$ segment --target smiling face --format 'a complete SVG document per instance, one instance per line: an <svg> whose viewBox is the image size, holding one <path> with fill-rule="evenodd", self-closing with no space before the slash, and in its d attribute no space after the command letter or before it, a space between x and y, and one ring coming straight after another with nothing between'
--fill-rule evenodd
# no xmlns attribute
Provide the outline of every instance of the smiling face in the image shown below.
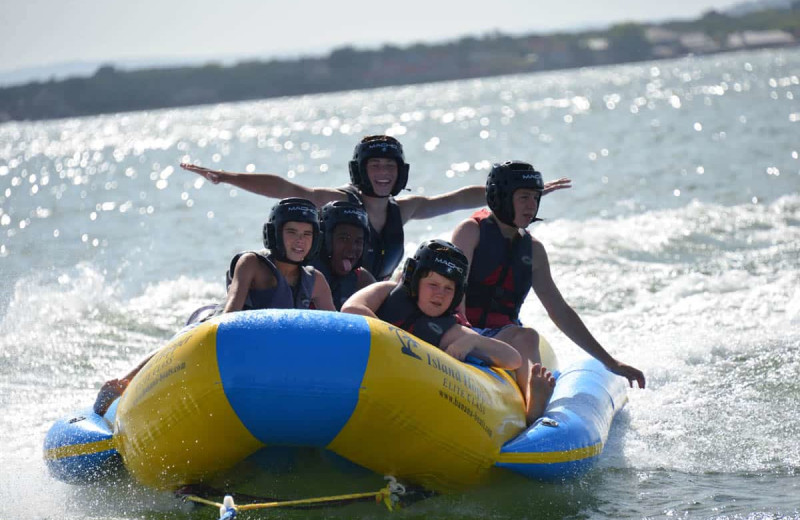
<svg viewBox="0 0 800 520"><path fill-rule="evenodd" d="M313 243L313 229L312 224L305 222L296 222L290 221L283 226L282 233L282 237L286 253L287 259L293 262L302 262L310 251Z"/></svg>
<svg viewBox="0 0 800 520"><path fill-rule="evenodd" d="M332 236L331 253L331 268L334 274L338 276L344 276L351 272L354 266L362 256L364 243L364 231L361 227L349 224L338 224L335 228Z"/></svg>
<svg viewBox="0 0 800 520"><path fill-rule="evenodd" d="M382 197L390 195L395 185L398 175L398 167L397 163L394 159L386 158L371 158L366 161L366 167L367 175L377 196Z"/></svg>
<svg viewBox="0 0 800 520"><path fill-rule="evenodd" d="M526 228L531 224L537 213L541 194L539 191L526 188L520 188L513 192L512 200L514 212L514 224L519 228Z"/></svg>
<svg viewBox="0 0 800 520"><path fill-rule="evenodd" d="M438 317L444 314L450 306L455 295L455 281L439 274L431 271L419 280L417 304L420 310L429 317Z"/></svg>

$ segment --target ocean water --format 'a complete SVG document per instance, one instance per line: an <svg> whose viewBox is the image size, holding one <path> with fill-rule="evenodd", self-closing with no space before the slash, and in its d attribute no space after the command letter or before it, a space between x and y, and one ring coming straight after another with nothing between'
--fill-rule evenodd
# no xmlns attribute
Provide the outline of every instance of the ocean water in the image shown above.
<svg viewBox="0 0 800 520"><path fill-rule="evenodd" d="M177 167L184 160L231 170L272 172L308 186L342 186L353 146L363 134L390 133L405 143L412 193L437 194L469 184L482 184L491 162L516 159L531 161L549 179L571 177L574 187L546 196L532 232L546 244L557 285L609 352L646 372L648 389L629 391L630 401L617 418L598 466L582 479L556 483L516 480L465 494L428 499L392 516L402 518L800 518L800 133L800 51L796 48L352 92L43 122L0 124L0 481L0 518L33 519L217 518L213 509L191 509L169 495L148 490L128 481L105 487L74 487L50 479L42 460L42 437L55 419L92 402L102 380L119 376L178 329L193 308L224 296L223 274L233 253L260 246L261 226L274 200L206 181ZM523 320L545 333L564 361L584 354L549 322L534 296L523 307ZM425 238L445 237L469 210L412 223L406 227L407 253ZM389 515L373 504L326 510L276 513L280 518L383 518Z"/></svg>

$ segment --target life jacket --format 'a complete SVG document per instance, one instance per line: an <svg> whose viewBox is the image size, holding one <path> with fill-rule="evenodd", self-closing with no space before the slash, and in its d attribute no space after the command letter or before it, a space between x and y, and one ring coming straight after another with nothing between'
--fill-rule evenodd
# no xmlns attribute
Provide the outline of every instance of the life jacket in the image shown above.
<svg viewBox="0 0 800 520"><path fill-rule="evenodd" d="M439 347L443 335L458 321L453 314L447 314L434 318L428 316L421 312L416 303L410 295L408 290L403 285L399 284L391 292L377 311L376 316L382 320L397 326L433 345Z"/></svg>
<svg viewBox="0 0 800 520"><path fill-rule="evenodd" d="M488 209L481 209L470 217L479 224L480 230L479 241L473 255L466 292L466 317L473 326L483 328L497 328L510 324L519 324L519 311L532 285L532 237L526 230L523 235L516 234L512 240L504 237L496 221L490 217L491 213Z"/></svg>
<svg viewBox="0 0 800 520"><path fill-rule="evenodd" d="M268 289L250 289L242 310L263 309L306 309L313 308L312 299L315 277L315 271L313 267L305 266L300 266L300 276L298 282L295 286L290 286L287 280L276 266L267 250L260 251L249 251L255 254L262 263L271 270L277 282L275 287ZM240 257L249 252L245 251L235 255L231 261L229 269L226 275L226 290L230 286L236 264Z"/></svg>
<svg viewBox="0 0 800 520"><path fill-rule="evenodd" d="M334 305L336 310L340 310L342 305L351 295L357 291L358 285L358 278L362 268L358 267L352 270L346 276L338 276L333 273L328 260L324 260L318 256L311 262L316 270L324 275L330 287Z"/></svg>
<svg viewBox="0 0 800 520"><path fill-rule="evenodd" d="M377 232L370 221L370 238L367 250L363 252L362 265L379 281L388 279L392 274L401 261L404 255L404 235L402 218L399 206L394 197L388 197L388 203L386 221L381 232ZM365 208L362 196L355 186L349 185L339 190L347 195L350 201Z"/></svg>

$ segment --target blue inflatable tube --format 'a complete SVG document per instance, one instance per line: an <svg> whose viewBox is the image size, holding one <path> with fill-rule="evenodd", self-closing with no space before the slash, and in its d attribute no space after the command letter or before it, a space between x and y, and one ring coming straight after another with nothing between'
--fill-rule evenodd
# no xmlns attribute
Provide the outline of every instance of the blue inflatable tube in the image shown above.
<svg viewBox="0 0 800 520"><path fill-rule="evenodd" d="M550 479L577 476L587 471L602 452L613 419L617 411L623 407L627 400L625 380L611 373L598 360L588 359L571 365L559 376L554 392L543 416L524 432L503 446L497 465L531 478Z"/></svg>

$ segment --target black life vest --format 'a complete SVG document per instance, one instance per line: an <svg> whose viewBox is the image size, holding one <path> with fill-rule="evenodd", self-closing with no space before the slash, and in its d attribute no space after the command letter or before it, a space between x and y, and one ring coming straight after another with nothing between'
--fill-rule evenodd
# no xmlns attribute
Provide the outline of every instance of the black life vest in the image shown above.
<svg viewBox="0 0 800 520"><path fill-rule="evenodd" d="M243 255L249 252L254 253L264 265L268 267L276 278L277 285L270 289L258 290L250 289L242 310L263 309L286 309L290 308L303 309L312 308L312 298L315 279L315 271L313 267L305 266L300 266L300 276L298 282L295 286L290 286L287 280L274 263L271 256L267 250L260 251L247 251L238 253L231 261L229 269L226 275L226 290L230 286L237 261Z"/></svg>
<svg viewBox="0 0 800 520"><path fill-rule="evenodd" d="M432 345L439 347L443 335L458 321L453 314L447 314L434 318L428 316L421 312L416 303L411 297L407 289L399 283L391 292L377 311L375 316L385 321L401 328Z"/></svg>
<svg viewBox="0 0 800 520"><path fill-rule="evenodd" d="M399 206L394 197L389 197L385 224L381 232L377 232L370 221L370 238L367 250L363 252L362 265L379 281L388 279L400 263L404 255L404 235L402 218ZM355 186L349 185L339 190L347 195L350 201L365 208L362 196Z"/></svg>
<svg viewBox="0 0 800 520"><path fill-rule="evenodd" d="M532 285L532 238L527 231L510 239L504 237L496 221L490 217L489 209L481 209L470 217L480 225L479 242L473 254L466 292L466 317L473 326L483 328L497 328L510 324L518 324L520 309Z"/></svg>
<svg viewBox="0 0 800 520"><path fill-rule="evenodd" d="M334 305L336 310L340 310L342 305L351 295L357 291L358 285L358 274L362 268L360 267L354 269L344 276L338 276L333 273L328 261L318 256L311 262L316 270L324 275L330 287Z"/></svg>

